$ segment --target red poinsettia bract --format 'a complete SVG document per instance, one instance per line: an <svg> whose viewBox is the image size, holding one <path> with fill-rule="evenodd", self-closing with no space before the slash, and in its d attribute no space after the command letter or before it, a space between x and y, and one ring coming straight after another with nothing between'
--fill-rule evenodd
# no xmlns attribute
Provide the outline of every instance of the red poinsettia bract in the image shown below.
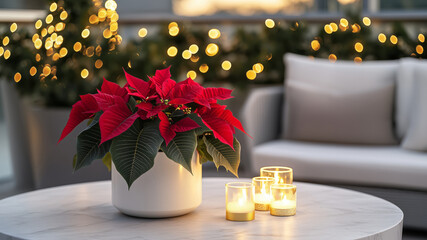
<svg viewBox="0 0 427 240"><path fill-rule="evenodd" d="M231 90L223 88L204 88L190 78L178 83L171 79L170 68L157 71L153 77L149 77L149 81L145 81L129 74L125 71L125 75L127 82L126 86L122 87L115 83L110 82L104 79L101 89L95 94L82 95L81 100L74 104L68 121L60 137L60 141L66 136L79 124L86 119L92 118L97 112L102 111L99 123L101 134L101 144L119 135L125 131L139 118L146 120L158 118L160 122L158 128L167 146L178 132L185 132L200 127L195 121L185 115L196 113L217 139L233 148L233 136L236 128L246 133L239 120L232 115L231 111L224 106L218 104L216 100L223 100L231 98ZM178 110L185 114L182 118L174 122L171 115ZM128 105L131 95L136 101L136 108L132 110Z"/></svg>

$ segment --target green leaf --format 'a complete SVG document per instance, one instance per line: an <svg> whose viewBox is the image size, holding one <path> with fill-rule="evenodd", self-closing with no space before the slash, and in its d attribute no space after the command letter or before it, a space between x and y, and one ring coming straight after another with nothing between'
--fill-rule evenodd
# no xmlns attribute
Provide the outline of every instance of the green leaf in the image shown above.
<svg viewBox="0 0 427 240"><path fill-rule="evenodd" d="M212 135L207 135L203 137L206 146L207 152L211 155L216 166L218 169L220 165L224 167L229 171L233 173L238 178L238 169L240 162L240 144L235 137L234 139L233 146L234 150L228 145L223 143L217 139Z"/></svg>
<svg viewBox="0 0 427 240"><path fill-rule="evenodd" d="M159 131L159 120L157 119L153 121L145 122L143 127L143 122L138 118L133 125L126 131L114 139L110 150L115 167L125 180L130 188L133 182L143 174L153 167L154 163L154 159L163 140Z"/></svg>
<svg viewBox="0 0 427 240"><path fill-rule="evenodd" d="M195 129L196 135L199 136L206 132L210 132L211 130L204 124L202 120L197 114L193 113L191 114L189 114L188 117L197 123L200 127Z"/></svg>
<svg viewBox="0 0 427 240"><path fill-rule="evenodd" d="M73 167L75 171L85 166L89 165L96 159L101 159L109 150L111 145L111 141L104 142L103 144L99 145L101 142L101 134L99 124L99 118L102 113L97 113L92 121L87 128L80 133L77 139L77 157L73 163Z"/></svg>
<svg viewBox="0 0 427 240"><path fill-rule="evenodd" d="M171 140L167 146L164 141L161 147L162 151L166 154L167 157L181 165L191 173L192 173L191 164L196 146L197 138L194 130L189 131L177 133L175 137Z"/></svg>
<svg viewBox="0 0 427 240"><path fill-rule="evenodd" d="M110 152L107 152L103 158L102 159L103 164L108 168L108 171L111 171L111 167L112 157Z"/></svg>
<svg viewBox="0 0 427 240"><path fill-rule="evenodd" d="M204 137L199 137L197 143L197 151L199 155L199 160L201 165L202 164L209 161L213 161L213 159L211 155L207 152L206 145L204 142Z"/></svg>

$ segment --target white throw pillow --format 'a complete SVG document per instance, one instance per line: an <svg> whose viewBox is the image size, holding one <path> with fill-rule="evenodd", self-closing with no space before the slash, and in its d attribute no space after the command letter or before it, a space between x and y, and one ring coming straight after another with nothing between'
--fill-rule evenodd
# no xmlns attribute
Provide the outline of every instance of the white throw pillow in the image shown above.
<svg viewBox="0 0 427 240"><path fill-rule="evenodd" d="M412 92L412 105L410 117L410 124L407 132L402 142L402 147L406 149L420 151L427 151L427 63L416 62L414 68L414 82Z"/></svg>

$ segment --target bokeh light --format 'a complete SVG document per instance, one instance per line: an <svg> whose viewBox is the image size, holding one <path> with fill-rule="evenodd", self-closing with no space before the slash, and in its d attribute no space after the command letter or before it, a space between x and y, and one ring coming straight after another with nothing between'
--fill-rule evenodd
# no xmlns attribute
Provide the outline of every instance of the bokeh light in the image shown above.
<svg viewBox="0 0 427 240"><path fill-rule="evenodd" d="M88 69L83 69L81 72L81 76L84 80L85 79L88 77L89 73Z"/></svg>
<svg viewBox="0 0 427 240"><path fill-rule="evenodd" d="M148 30L145 28L141 28L140 30L139 28L138 35L138 36L142 38L146 36L147 36Z"/></svg>
<svg viewBox="0 0 427 240"><path fill-rule="evenodd" d="M256 72L252 70L248 70L246 73L246 77L250 80L254 80L256 77Z"/></svg>
<svg viewBox="0 0 427 240"><path fill-rule="evenodd" d="M209 45L207 46L205 51L208 56L214 56L218 53L219 49L218 45L214 44L215 43L209 43L211 44L207 44Z"/></svg>
<svg viewBox="0 0 427 240"><path fill-rule="evenodd" d="M208 65L207 64L203 64L199 67L199 71L202 73L206 73L209 69Z"/></svg>
<svg viewBox="0 0 427 240"><path fill-rule="evenodd" d="M173 57L175 57L177 55L178 51L178 49L174 46L172 46L168 48L167 52L168 56Z"/></svg>
<svg viewBox="0 0 427 240"><path fill-rule="evenodd" d="M311 46L314 51L318 51L319 50L321 46L319 41L318 40L314 40L312 41L311 42Z"/></svg>
<svg viewBox="0 0 427 240"><path fill-rule="evenodd" d="M398 39L395 35L391 35L390 38L390 42L393 44L397 44L398 43Z"/></svg>
<svg viewBox="0 0 427 240"><path fill-rule="evenodd" d="M192 79L194 80L197 76L197 73L195 71L191 70L189 72L188 70L187 77Z"/></svg>
<svg viewBox="0 0 427 240"><path fill-rule="evenodd" d="M184 50L182 53L182 57L185 59L190 59L192 54L191 53L189 50Z"/></svg>
<svg viewBox="0 0 427 240"><path fill-rule="evenodd" d="M328 57L329 61L333 63L336 62L337 58L338 57L334 54L330 54Z"/></svg>
<svg viewBox="0 0 427 240"><path fill-rule="evenodd" d="M379 42L384 43L386 42L387 38L385 34L384 33L380 33L378 36L378 38Z"/></svg>
<svg viewBox="0 0 427 240"><path fill-rule="evenodd" d="M212 39L217 39L221 36L221 32L217 29L210 29L208 33L208 36Z"/></svg>
<svg viewBox="0 0 427 240"><path fill-rule="evenodd" d="M271 28L272 28L276 25L275 24L274 20L270 19L266 19L265 22L266 27Z"/></svg>
<svg viewBox="0 0 427 240"><path fill-rule="evenodd" d="M366 17L362 17L364 18L362 20L364 25L366 26L370 26L371 25L371 21L370 18Z"/></svg>
<svg viewBox="0 0 427 240"><path fill-rule="evenodd" d="M192 54L196 54L199 50L199 48L196 44L192 44L191 46L190 44L189 50Z"/></svg>
<svg viewBox="0 0 427 240"><path fill-rule="evenodd" d="M222 62L221 66L223 70L227 71L231 69L232 65L230 61L226 60Z"/></svg>
<svg viewBox="0 0 427 240"><path fill-rule="evenodd" d="M362 43L358 42L356 43L355 43L354 48L358 53L359 51L359 53L363 51L364 48Z"/></svg>

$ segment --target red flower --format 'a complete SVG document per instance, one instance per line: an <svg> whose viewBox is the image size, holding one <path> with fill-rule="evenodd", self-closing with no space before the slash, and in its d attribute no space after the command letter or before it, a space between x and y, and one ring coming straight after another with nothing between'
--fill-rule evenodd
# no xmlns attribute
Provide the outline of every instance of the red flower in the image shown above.
<svg viewBox="0 0 427 240"><path fill-rule="evenodd" d="M169 119L165 113L163 112L159 112L158 116L161 121L159 127L160 133L164 139L167 146L171 140L176 136L176 132L185 132L200 127L198 124L188 117L180 120L172 124L171 124Z"/></svg>

